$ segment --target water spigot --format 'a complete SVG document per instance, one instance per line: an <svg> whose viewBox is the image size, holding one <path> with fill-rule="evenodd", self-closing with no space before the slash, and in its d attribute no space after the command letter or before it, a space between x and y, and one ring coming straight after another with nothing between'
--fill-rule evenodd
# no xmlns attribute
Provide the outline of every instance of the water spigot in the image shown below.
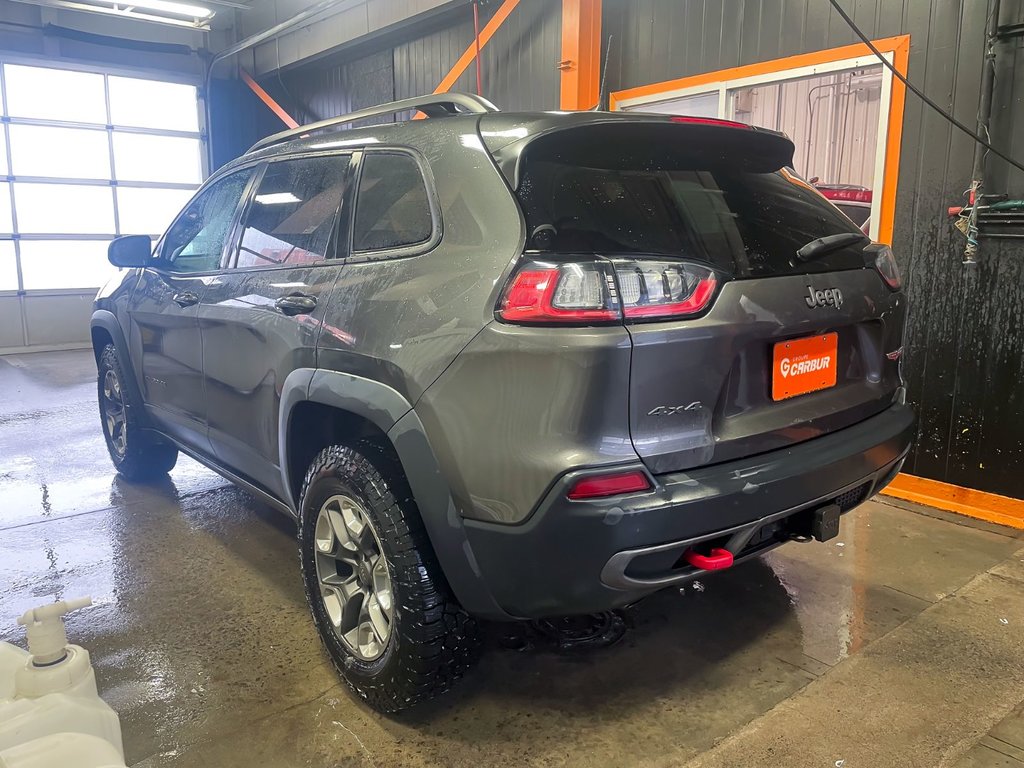
<svg viewBox="0 0 1024 768"><path fill-rule="evenodd" d="M18 624L26 627L28 649L32 657L32 664L37 667L49 666L65 660L67 653L66 649L68 641L63 620L63 616L72 611L93 604L90 597L56 602L28 610L17 620Z"/></svg>

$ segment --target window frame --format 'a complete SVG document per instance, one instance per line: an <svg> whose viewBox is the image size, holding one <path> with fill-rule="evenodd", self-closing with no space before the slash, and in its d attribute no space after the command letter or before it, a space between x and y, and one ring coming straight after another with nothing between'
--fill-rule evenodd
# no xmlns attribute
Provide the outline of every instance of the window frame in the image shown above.
<svg viewBox="0 0 1024 768"><path fill-rule="evenodd" d="M717 93L719 97L718 117L724 118L728 115L731 92L739 88L794 79L869 65L881 65L876 56L863 43L849 45L699 74L661 82L642 85L610 93L610 107L612 111L643 110L644 106L690 96ZM879 139L875 159L874 186L880 193L873 196L871 218L871 233L875 240L891 245L895 224L895 203L898 179L905 96L905 86L883 66L881 102L879 112ZM909 61L910 35L898 36L874 40L873 44L896 70L906 76Z"/></svg>
<svg viewBox="0 0 1024 768"><path fill-rule="evenodd" d="M145 267L161 274L175 277L182 276L195 277L216 275L226 271L229 255L234 247L234 242L238 235L240 218L250 196L262 175L265 164L261 160L227 168L211 177L201 186L177 214L154 246L151 265ZM174 263L164 258L163 250L166 245L166 236L177 223L195 200L222 181L237 173L251 170L252 174L243 189L229 224L219 263L216 269L197 271L180 271L172 269Z"/></svg>
<svg viewBox="0 0 1024 768"><path fill-rule="evenodd" d="M351 189L354 200L349 213L349 224L347 236L347 263L360 263L418 256L427 253L437 247L443 237L443 224L433 174L429 164L421 153L409 147L384 145L361 149L355 162L355 173ZM403 154L411 157L416 164L425 185L431 220L431 233L428 238L418 243L391 248L355 250L354 245L354 227L359 201L358 191L361 183L364 158L371 154Z"/></svg>
<svg viewBox="0 0 1024 768"><path fill-rule="evenodd" d="M244 203L234 222L229 240L231 248L222 261L221 271L248 272L306 268L318 268L326 266L339 266L345 263L351 238L352 211L355 194L354 185L358 151L349 150L299 152L286 154L261 160L258 172L254 177L254 182L247 189L243 197ZM329 250L334 251L331 256L320 261L298 264L275 264L238 266L238 262L244 225L263 177L269 164L315 158L325 158L345 156L350 160L346 169L347 183L339 212L336 216L333 236Z"/></svg>
<svg viewBox="0 0 1024 768"><path fill-rule="evenodd" d="M78 59L53 59L30 54L0 53L0 91L2 98L3 127L0 136L0 151L5 153L8 173L1 181L9 185L6 193L0 187L0 204L9 205L12 213L12 231L0 233L0 240L13 243L17 276L17 289L0 290L0 296L91 295L102 285L74 288L26 288L22 268L21 242L30 241L102 241L108 243L122 234L119 213L118 188L145 188L176 189L197 192L202 189L202 181L195 183L136 181L122 181L118 179L113 156L112 132L119 132L197 139L200 145L200 178L209 174L207 145L208 139L201 79L181 73L166 72L150 68L100 64ZM8 95L4 65L9 65L87 73L102 77L104 81L105 124L46 118L9 117L7 101ZM41 177L13 174L13 162L9 125L19 125L94 130L106 134L111 163L111 177L106 179L87 179L83 177ZM102 187L113 190L114 231L100 234L42 232L36 233L22 233L19 229L14 187L16 182L47 184L67 184ZM120 77L192 86L196 88L197 131L188 131L119 125L111 123L109 77ZM150 233L158 238L162 238L162 233Z"/></svg>

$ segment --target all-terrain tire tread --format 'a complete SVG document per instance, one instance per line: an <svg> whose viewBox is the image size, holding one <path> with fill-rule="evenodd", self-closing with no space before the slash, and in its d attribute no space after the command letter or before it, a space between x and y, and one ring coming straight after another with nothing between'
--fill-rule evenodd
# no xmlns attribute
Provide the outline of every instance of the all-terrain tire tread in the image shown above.
<svg viewBox="0 0 1024 768"><path fill-rule="evenodd" d="M101 413L101 425L111 459L118 473L131 482L152 480L168 473L176 464L178 452L175 446L160 440L142 427L139 416L142 404L134 401L122 365L113 344L107 344L101 352L98 363L98 397L102 400L103 377L106 369L112 369L120 382L125 409L127 439L124 457L118 456L113 448Z"/></svg>
<svg viewBox="0 0 1024 768"><path fill-rule="evenodd" d="M395 619L392 630L397 654L378 674L368 676L358 660L338 652L339 648L324 640L331 660L353 691L378 711L393 713L446 693L472 665L479 652L479 631L476 622L455 601L431 546L417 508L400 466L372 442L361 442L354 446L334 445L324 449L313 461L305 475L301 499L304 516L317 514L306 505L310 488L321 478L335 476L364 496L391 568L392 585L395 595ZM310 605L317 601L315 573L308 573L307 557L302 557L304 584ZM300 527L300 536L309 523L305 521Z"/></svg>

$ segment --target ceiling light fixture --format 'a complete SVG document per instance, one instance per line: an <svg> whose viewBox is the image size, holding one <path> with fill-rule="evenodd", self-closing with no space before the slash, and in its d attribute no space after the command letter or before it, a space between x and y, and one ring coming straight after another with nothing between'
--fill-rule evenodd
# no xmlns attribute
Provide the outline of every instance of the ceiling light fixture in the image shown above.
<svg viewBox="0 0 1024 768"><path fill-rule="evenodd" d="M216 12L205 7L188 3L181 3L170 0L143 0L143 2L116 2L112 0L14 0L20 3L64 10L71 10L130 19L205 31L209 29L209 22ZM234 4L224 0L207 0L212 4Z"/></svg>
<svg viewBox="0 0 1024 768"><path fill-rule="evenodd" d="M175 2L171 0L140 0L135 2L118 2L110 3L116 8L136 8L161 12L194 18L206 18L212 16L214 12L210 9L205 7L186 3Z"/></svg>

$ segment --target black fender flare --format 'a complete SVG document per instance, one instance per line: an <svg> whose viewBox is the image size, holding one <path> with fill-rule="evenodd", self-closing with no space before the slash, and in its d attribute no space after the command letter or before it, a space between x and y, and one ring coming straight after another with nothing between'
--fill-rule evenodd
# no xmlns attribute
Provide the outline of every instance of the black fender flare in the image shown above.
<svg viewBox="0 0 1024 768"><path fill-rule="evenodd" d="M100 328L107 332L111 338L122 366L122 370L126 379L125 385L129 388L131 396L126 404L126 408L132 408L134 403L139 404L138 418L145 424L149 422L144 406L144 402L129 352L128 343L117 317L110 310L98 309L93 312L90 322L90 334L94 328ZM99 350L94 349L94 354L98 357Z"/></svg>
<svg viewBox="0 0 1024 768"><path fill-rule="evenodd" d="M287 437L291 411L300 401L311 401L350 412L373 423L387 436L402 466L435 554L455 597L469 613L495 619L510 618L495 601L484 581L466 534L462 517L458 512L449 485L442 472L423 425L410 402L399 392L386 384L350 374L304 368L293 371L282 386L280 420L280 464L290 507L297 512L299 500L292 497L292 485L288 476Z"/></svg>

